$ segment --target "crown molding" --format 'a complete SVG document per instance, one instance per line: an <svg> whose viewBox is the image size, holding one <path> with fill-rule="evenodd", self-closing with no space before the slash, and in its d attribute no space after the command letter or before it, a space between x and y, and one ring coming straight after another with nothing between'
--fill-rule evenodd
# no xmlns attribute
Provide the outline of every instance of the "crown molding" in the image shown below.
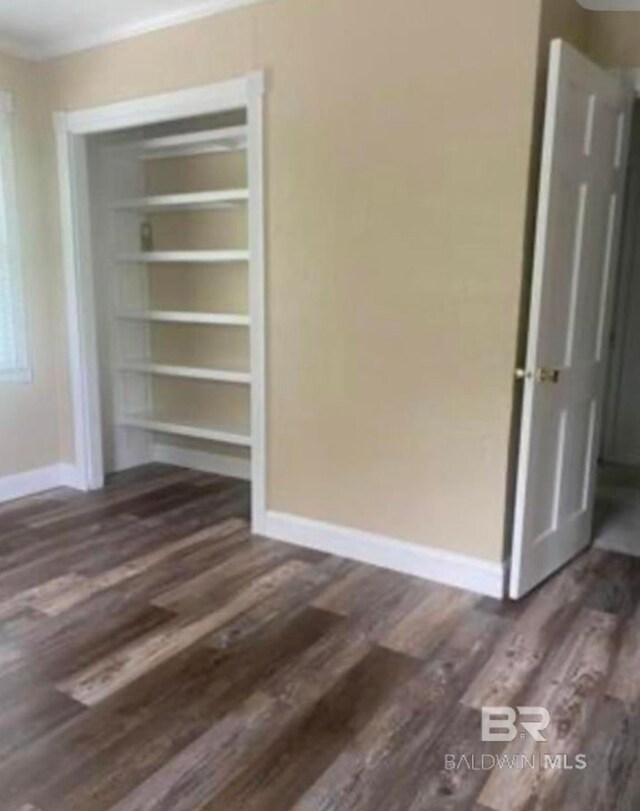
<svg viewBox="0 0 640 811"><path fill-rule="evenodd" d="M40 61L42 57L39 50L33 46L30 46L25 43L0 36L0 53L10 56L25 60L36 61Z"/></svg>
<svg viewBox="0 0 640 811"><path fill-rule="evenodd" d="M111 27L96 34L65 37L40 45L0 37L0 51L20 58L39 61L62 57L66 55L103 46L176 26L234 9L255 4L265 0L204 0L188 8L159 15L144 20Z"/></svg>

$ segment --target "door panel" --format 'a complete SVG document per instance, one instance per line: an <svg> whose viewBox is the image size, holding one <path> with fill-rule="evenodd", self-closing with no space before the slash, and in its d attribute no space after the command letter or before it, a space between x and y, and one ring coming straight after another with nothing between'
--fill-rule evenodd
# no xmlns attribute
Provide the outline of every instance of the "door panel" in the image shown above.
<svg viewBox="0 0 640 811"><path fill-rule="evenodd" d="M619 230L619 201L624 178L627 134L631 100L620 79L600 69L564 42L556 41L551 45L550 67L531 300L516 497L510 594L517 599L587 546L590 541L594 481L602 396L605 343L608 327L610 290Z"/></svg>

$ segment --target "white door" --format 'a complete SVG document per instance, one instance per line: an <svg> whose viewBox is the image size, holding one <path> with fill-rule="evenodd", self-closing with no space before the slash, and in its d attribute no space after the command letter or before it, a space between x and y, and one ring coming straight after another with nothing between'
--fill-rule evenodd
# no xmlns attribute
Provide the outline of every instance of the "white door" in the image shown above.
<svg viewBox="0 0 640 811"><path fill-rule="evenodd" d="M602 70L561 40L555 40L551 46L547 102L540 185L526 365L522 372L524 391L516 495L510 588L510 597L520 597L590 544L595 478L613 270L615 266L631 104L631 97L619 78Z"/></svg>

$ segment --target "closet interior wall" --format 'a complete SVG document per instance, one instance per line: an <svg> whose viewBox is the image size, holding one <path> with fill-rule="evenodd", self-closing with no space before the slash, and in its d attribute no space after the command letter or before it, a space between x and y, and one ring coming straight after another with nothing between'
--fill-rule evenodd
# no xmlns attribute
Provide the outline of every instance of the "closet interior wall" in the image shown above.
<svg viewBox="0 0 640 811"><path fill-rule="evenodd" d="M88 145L91 232L100 375L103 447L106 472L121 470L151 461L162 461L250 479L252 373L249 310L248 159L245 111L236 112L113 134L94 136Z"/></svg>

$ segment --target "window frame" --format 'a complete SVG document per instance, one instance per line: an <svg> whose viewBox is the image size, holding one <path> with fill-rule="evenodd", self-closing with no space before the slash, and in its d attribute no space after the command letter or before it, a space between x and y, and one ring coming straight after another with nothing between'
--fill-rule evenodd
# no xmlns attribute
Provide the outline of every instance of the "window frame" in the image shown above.
<svg viewBox="0 0 640 811"><path fill-rule="evenodd" d="M24 270L22 259L20 220L18 206L14 141L14 131L15 119L13 97L10 92L0 90L0 195L4 198L6 231L6 262L10 302L10 309L13 325L15 348L15 364L5 368L0 367L0 383L28 383L32 381L32 373L28 343L28 332L25 301Z"/></svg>

